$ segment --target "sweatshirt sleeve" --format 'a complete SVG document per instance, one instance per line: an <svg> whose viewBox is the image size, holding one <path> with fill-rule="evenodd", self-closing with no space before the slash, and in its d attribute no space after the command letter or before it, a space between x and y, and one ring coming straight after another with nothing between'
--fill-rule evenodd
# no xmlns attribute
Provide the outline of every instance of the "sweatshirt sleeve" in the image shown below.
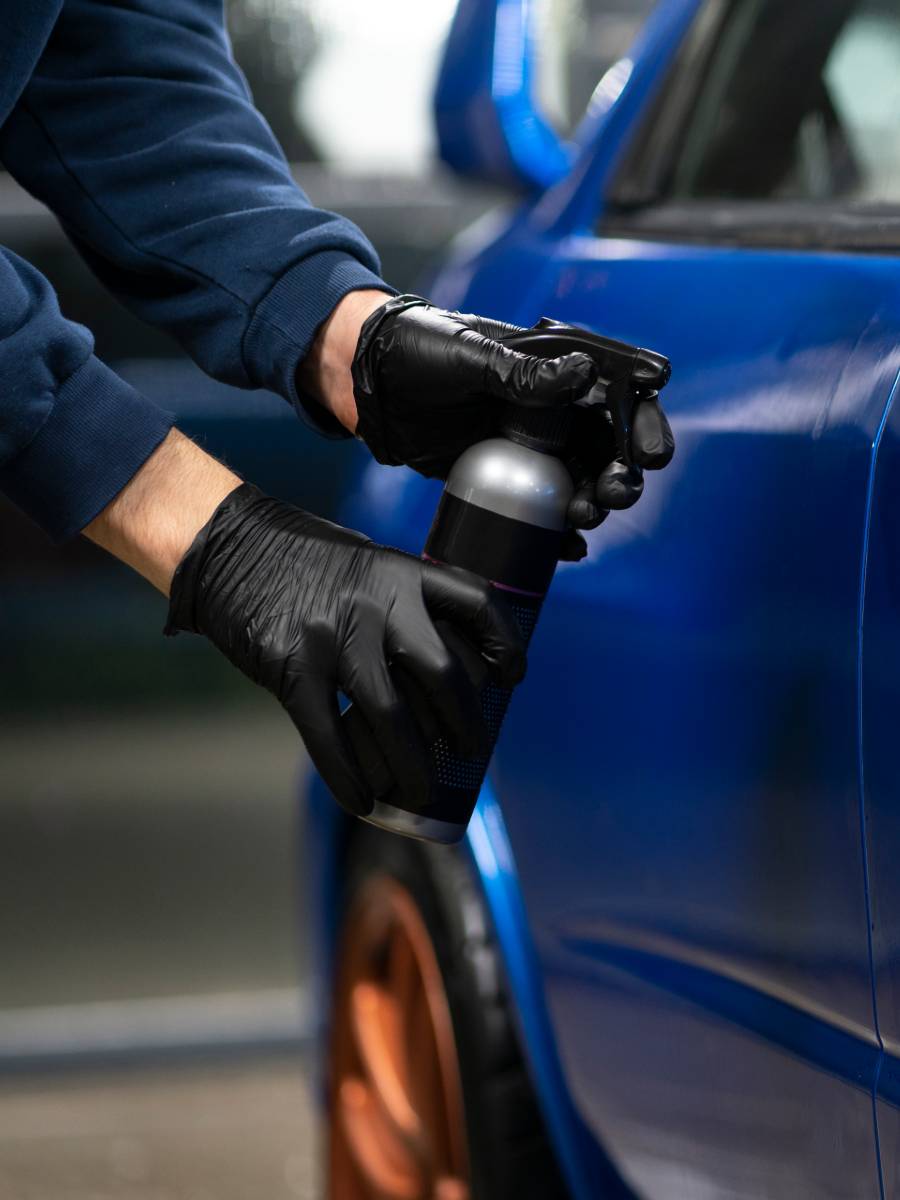
<svg viewBox="0 0 900 1200"><path fill-rule="evenodd" d="M114 498L164 438L172 425L171 415L155 407L94 356L92 338L86 329L62 318L53 289L38 271L7 249L0 248L0 489L59 542L75 535Z"/></svg>
<svg viewBox="0 0 900 1200"><path fill-rule="evenodd" d="M206 373L235 386L271 388L304 412L307 406L296 391L296 371L318 328L344 294L359 288L389 289L380 278L378 258L364 235L349 220L314 207L294 181L277 141L253 105L244 80L231 56L220 0L66 0L58 22L27 88L0 133L0 157L13 176L54 211L100 279L139 316L171 332ZM320 408L315 422L325 432L338 432Z"/></svg>

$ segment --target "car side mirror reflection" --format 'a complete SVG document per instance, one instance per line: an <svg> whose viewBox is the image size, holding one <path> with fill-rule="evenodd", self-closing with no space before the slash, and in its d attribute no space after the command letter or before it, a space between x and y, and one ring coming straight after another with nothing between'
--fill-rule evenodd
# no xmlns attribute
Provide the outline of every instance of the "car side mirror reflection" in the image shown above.
<svg viewBox="0 0 900 1200"><path fill-rule="evenodd" d="M446 44L435 93L434 106L440 156L457 174L532 192L546 189L567 174L572 162L572 149L558 134L536 100L539 63L540 5L534 0L460 0Z"/></svg>

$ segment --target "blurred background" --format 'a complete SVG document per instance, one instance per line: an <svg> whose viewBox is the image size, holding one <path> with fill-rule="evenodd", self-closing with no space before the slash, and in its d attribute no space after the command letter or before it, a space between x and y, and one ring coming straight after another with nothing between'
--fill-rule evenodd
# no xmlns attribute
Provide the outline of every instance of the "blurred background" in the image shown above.
<svg viewBox="0 0 900 1200"><path fill-rule="evenodd" d="M311 1101L307 1084L304 922L297 873L306 759L294 730L275 703L253 688L199 638L162 639L166 603L148 585L84 541L58 549L0 497L0 950L0 1200L102 1198L312 1197L318 1195ZM456 233L492 207L514 198L463 183L436 165L430 107L432 85L456 0L228 0L227 14L237 60L312 201L354 218L380 250L385 278L403 291L426 288L428 266ZM91 327L101 355L144 392L178 414L181 427L266 490L332 517L353 480L358 448L319 440L275 396L233 390L206 380L165 336L139 324L95 283L49 213L0 173L0 242L35 263L56 286L66 315ZM563 131L576 123L603 72L625 51L652 0L548 0L546 48L539 84L545 107Z"/></svg>

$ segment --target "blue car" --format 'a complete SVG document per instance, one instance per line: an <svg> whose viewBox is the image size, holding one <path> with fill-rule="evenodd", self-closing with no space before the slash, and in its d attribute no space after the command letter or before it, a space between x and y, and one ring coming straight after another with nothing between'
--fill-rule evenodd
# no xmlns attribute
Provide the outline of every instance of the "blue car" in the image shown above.
<svg viewBox="0 0 900 1200"><path fill-rule="evenodd" d="M678 443L672 466L648 477L641 503L590 533L587 560L559 567L466 842L458 850L426 846L347 821L316 782L308 801L308 869L316 927L332 1200L608 1200L900 1198L900 400L900 10L895 0L661 0L626 55L605 73L572 137L564 141L534 104L537 39L528 0L461 0L437 88L436 111L443 156L457 171L519 186L520 200L464 234L426 285L436 303L528 325L545 315L660 351L674 365L665 400ZM438 497L433 482L367 463L342 516L380 541L420 550Z"/></svg>

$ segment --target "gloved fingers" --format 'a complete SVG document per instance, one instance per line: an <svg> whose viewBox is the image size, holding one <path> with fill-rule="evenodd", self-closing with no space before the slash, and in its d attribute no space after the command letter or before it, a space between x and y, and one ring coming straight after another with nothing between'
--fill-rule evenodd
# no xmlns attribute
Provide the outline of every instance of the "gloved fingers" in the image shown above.
<svg viewBox="0 0 900 1200"><path fill-rule="evenodd" d="M522 327L498 320L481 316L477 314L461 313L455 313L455 317L469 328L494 341L500 341L511 336L520 335L525 331Z"/></svg>
<svg viewBox="0 0 900 1200"><path fill-rule="evenodd" d="M402 631L395 645L388 644L392 670L397 666L416 683L418 690L438 719L440 730L454 751L465 757L477 757L489 751L488 732L482 716L479 694L459 659L448 647L423 609L421 620L409 622Z"/></svg>
<svg viewBox="0 0 900 1200"><path fill-rule="evenodd" d="M640 467L630 466L617 460L608 464L601 472L596 483L595 493L598 504L601 508L619 510L629 508L640 498L643 490L643 477Z"/></svg>
<svg viewBox="0 0 900 1200"><path fill-rule="evenodd" d="M588 549L587 544L583 536L576 529L567 529L564 533L559 555L559 561L574 562L580 561L587 555Z"/></svg>
<svg viewBox="0 0 900 1200"><path fill-rule="evenodd" d="M390 670L399 694L414 716L426 746L430 748L445 734L437 715L422 687L413 675L399 662L395 661L390 664Z"/></svg>
<svg viewBox="0 0 900 1200"><path fill-rule="evenodd" d="M473 573L459 568L425 564L423 568L422 593L430 615L447 621L463 633L475 646L491 669L492 676L501 687L512 688L524 678L527 663L524 642L514 618L504 600L489 583Z"/></svg>
<svg viewBox="0 0 900 1200"><path fill-rule="evenodd" d="M470 346L477 346L483 361L482 386L487 393L495 398L510 401L530 407L554 407L566 405L585 395L593 385L598 375L598 368L587 354L575 352L548 359L516 351L474 332L466 332L460 335Z"/></svg>
<svg viewBox="0 0 900 1200"><path fill-rule="evenodd" d="M376 738L398 788L408 803L415 808L425 807L431 800L435 778L434 764L428 752L421 732L408 706L398 693L384 657L370 657L364 664L355 663L347 673L347 682L341 685L361 712Z"/></svg>
<svg viewBox="0 0 900 1200"><path fill-rule="evenodd" d="M600 470L620 454L611 414L605 404L599 403L575 404L571 410L571 428L568 440L565 461L575 484L576 490L595 480Z"/></svg>
<svg viewBox="0 0 900 1200"><path fill-rule="evenodd" d="M360 709L351 703L341 715L341 725L346 730L370 793L376 798L387 796L394 788L394 778L376 737L368 725Z"/></svg>
<svg viewBox="0 0 900 1200"><path fill-rule="evenodd" d="M608 516L608 509L602 508L597 499L596 480L588 478L577 486L567 510L567 516L571 525L578 529L593 529L599 526Z"/></svg>
<svg viewBox="0 0 900 1200"><path fill-rule="evenodd" d="M674 437L667 417L654 394L637 402L632 419L632 452L634 460L639 466L649 469L663 469L671 460L674 453Z"/></svg>
<svg viewBox="0 0 900 1200"><path fill-rule="evenodd" d="M490 669L480 653L464 635L446 621L437 619L434 624L440 637L450 652L456 657L473 687L480 697L482 689L490 681Z"/></svg>
<svg viewBox="0 0 900 1200"><path fill-rule="evenodd" d="M366 816L373 810L372 789L362 773L348 733L341 721L336 694L324 683L319 684L306 680L295 689L296 694L283 699L284 706L302 737L311 759L337 802L353 815Z"/></svg>

